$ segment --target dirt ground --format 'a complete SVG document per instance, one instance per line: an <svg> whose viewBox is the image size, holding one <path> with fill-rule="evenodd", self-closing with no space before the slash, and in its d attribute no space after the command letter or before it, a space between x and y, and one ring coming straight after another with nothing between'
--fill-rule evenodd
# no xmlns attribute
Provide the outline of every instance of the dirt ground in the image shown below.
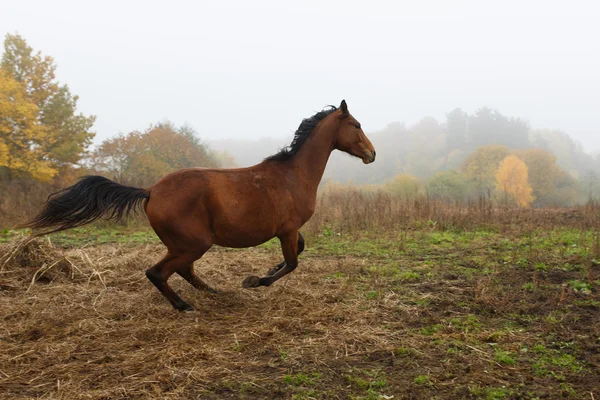
<svg viewBox="0 0 600 400"><path fill-rule="evenodd" d="M0 246L0 399L50 398L55 399L228 399L317 398L346 399L572 398L600 399L600 267L590 252L573 253L568 231L538 240L501 235L457 237L435 233L377 241L366 238L309 237L298 269L269 288L241 289L241 281L250 274L262 275L281 258L276 245L244 250L212 249L196 266L197 274L220 292L215 295L197 291L179 277L170 278L173 287L197 309L191 313L177 313L145 278L143 271L160 258L164 250L159 243L109 243L100 245L64 246L41 238L22 248L16 239Z"/></svg>

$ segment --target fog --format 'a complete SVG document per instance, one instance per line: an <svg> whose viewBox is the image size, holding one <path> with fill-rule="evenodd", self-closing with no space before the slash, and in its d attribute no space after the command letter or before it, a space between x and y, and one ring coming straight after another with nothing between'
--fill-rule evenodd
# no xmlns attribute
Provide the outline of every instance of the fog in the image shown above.
<svg viewBox="0 0 600 400"><path fill-rule="evenodd" d="M443 123L446 113L458 106L470 113L483 106L499 109L503 114L525 118L534 129L550 128L564 130L589 151L600 149L600 119L596 116L600 98L600 6L591 1L447 1L391 2L305 1L301 2L253 1L192 2L122 1L85 2L77 1L0 1L0 34L20 33L32 47L56 59L58 80L68 84L72 92L80 96L79 111L97 116L95 144L120 132L143 129L165 118L177 124L189 123L206 139L214 141L226 138L245 139L271 137L286 141L302 119L329 104L337 104L344 98L367 132L379 131L395 120L412 124L429 115ZM265 155L277 150L267 148Z"/></svg>

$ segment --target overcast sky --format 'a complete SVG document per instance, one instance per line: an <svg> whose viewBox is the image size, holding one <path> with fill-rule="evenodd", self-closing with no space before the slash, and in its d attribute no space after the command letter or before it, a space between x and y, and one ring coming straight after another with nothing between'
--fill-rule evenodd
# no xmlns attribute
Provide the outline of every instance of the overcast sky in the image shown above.
<svg viewBox="0 0 600 400"><path fill-rule="evenodd" d="M169 119L178 124L189 123L206 139L290 136L301 120L328 104L338 104L344 98L367 132L375 131L396 120L412 125L427 114L443 121L447 112L458 106L469 113L482 106L494 107L505 115L525 117L534 128L560 128L584 144L587 150L600 149L600 3L593 1L476 0L402 1L189 1L54 1L0 0L0 34L20 33L32 47L55 58L58 80L69 85L73 93L80 96L79 108L83 113L96 115L97 142L121 132L146 128L151 123Z"/></svg>

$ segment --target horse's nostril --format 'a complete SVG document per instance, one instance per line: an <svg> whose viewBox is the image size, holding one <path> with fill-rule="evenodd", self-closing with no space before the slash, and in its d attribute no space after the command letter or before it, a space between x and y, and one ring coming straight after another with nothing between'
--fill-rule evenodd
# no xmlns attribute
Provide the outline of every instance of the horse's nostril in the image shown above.
<svg viewBox="0 0 600 400"><path fill-rule="evenodd" d="M374 149L373 151L373 160L374 160L376 156L376 152Z"/></svg>

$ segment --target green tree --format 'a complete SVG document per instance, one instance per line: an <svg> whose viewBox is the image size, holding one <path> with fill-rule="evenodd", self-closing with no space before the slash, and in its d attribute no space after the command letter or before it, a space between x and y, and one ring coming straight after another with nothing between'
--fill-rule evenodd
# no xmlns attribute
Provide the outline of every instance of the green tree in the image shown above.
<svg viewBox="0 0 600 400"><path fill-rule="evenodd" d="M429 195L433 198L440 199L446 201L462 201L469 197L471 190L471 186L467 178L458 171L452 170L450 171L441 171L435 174L430 180L427 187Z"/></svg>
<svg viewBox="0 0 600 400"><path fill-rule="evenodd" d="M559 206L572 206L578 204L580 204L588 199L585 194L584 190L583 194L579 185L581 183L568 173L561 170L555 182L556 188L555 192L545 199L545 204Z"/></svg>
<svg viewBox="0 0 600 400"><path fill-rule="evenodd" d="M48 56L44 56L39 52L35 53L22 37L18 35L7 34L4 43L4 51L0 66L2 70L14 79L22 84L28 99L38 107L38 121L46 127L46 137L40 144L44 149L47 159L56 166L71 165L76 164L84 155L95 134L90 130L95 120L95 116L86 116L76 112L78 97L71 94L67 85L60 85L55 78L55 67L53 59Z"/></svg>
<svg viewBox="0 0 600 400"><path fill-rule="evenodd" d="M588 199L589 200L598 199L600 196L600 179L597 173L593 170L589 170L584 176L581 182L583 188L582 188Z"/></svg>
<svg viewBox="0 0 600 400"><path fill-rule="evenodd" d="M482 146L478 148L466 158L461 167L461 171L475 186L479 191L491 189L494 185L496 172L500 164L509 154L509 150L506 146L496 145L491 145L487 146Z"/></svg>
<svg viewBox="0 0 600 400"><path fill-rule="evenodd" d="M444 166L446 169L453 170L459 169L464 162L468 155L467 151L456 149L449 152L446 156Z"/></svg>
<svg viewBox="0 0 600 400"><path fill-rule="evenodd" d="M418 179L412 175L408 174L399 174L386 182L384 185L384 190L390 194L394 196L400 197L406 199L413 199L419 195L422 190L422 186Z"/></svg>

